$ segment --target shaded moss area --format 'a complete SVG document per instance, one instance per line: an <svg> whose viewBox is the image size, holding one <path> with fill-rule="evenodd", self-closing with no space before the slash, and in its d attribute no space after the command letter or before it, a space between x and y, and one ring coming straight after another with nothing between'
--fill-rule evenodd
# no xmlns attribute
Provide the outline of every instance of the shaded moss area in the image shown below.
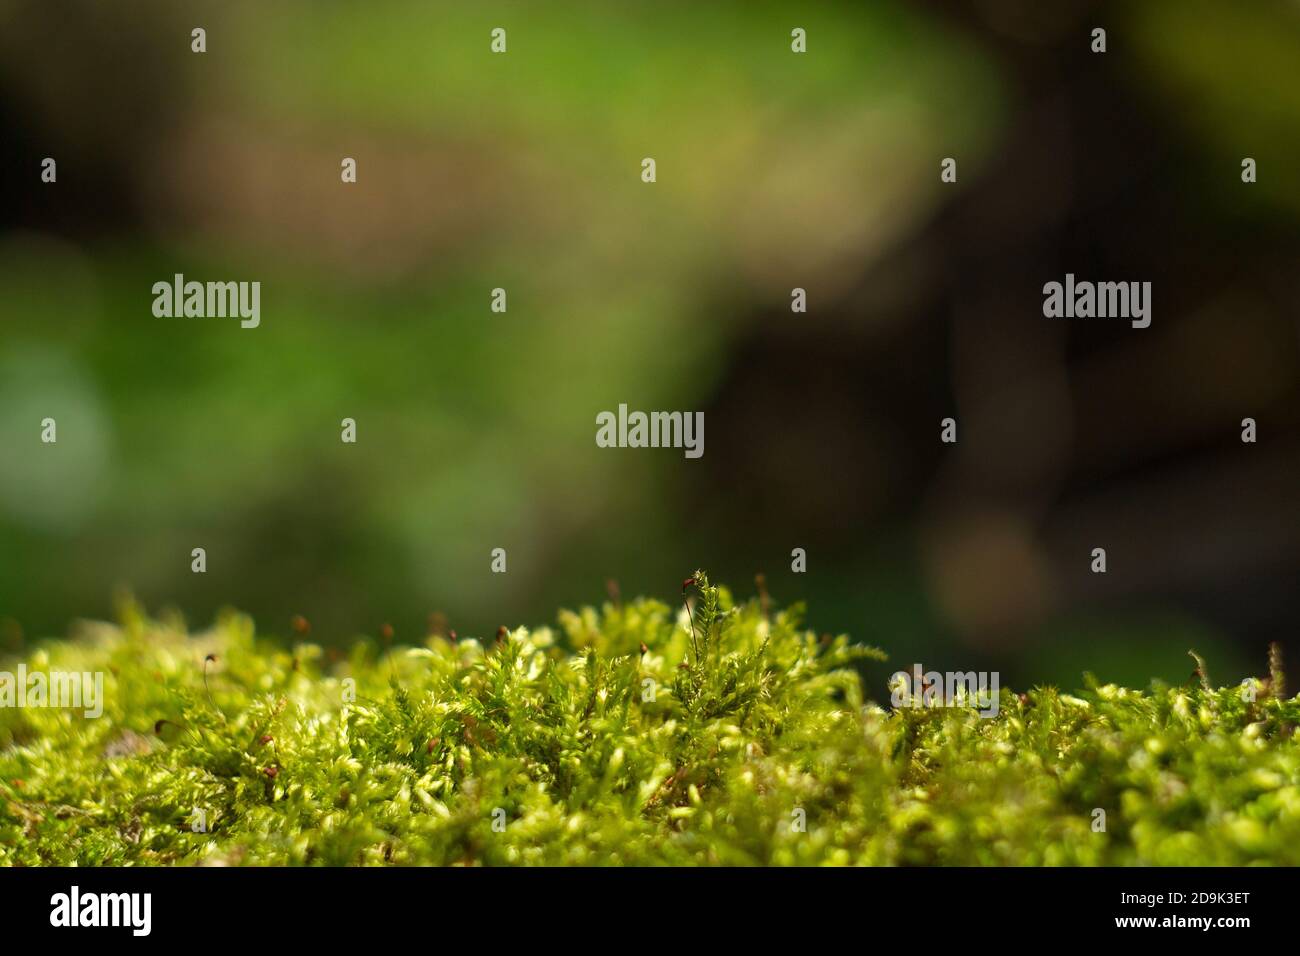
<svg viewBox="0 0 1300 956"><path fill-rule="evenodd" d="M799 607L774 612L764 598L740 603L698 573L689 589L693 611L646 599L560 614L556 628L504 630L484 641L433 636L414 648L363 642L335 660L314 644L285 645L256 638L251 620L231 613L201 635L127 608L118 626L94 625L75 640L47 642L22 661L28 670L103 672L104 712L97 720L67 708L0 708L0 865L311 864L659 865L664 864L1294 864L1300 862L1300 754L1292 734L1300 703L1283 698L1279 661L1266 679L1215 690L1204 680L1140 691L1092 683L1074 695L1043 687L1020 694L1002 690L997 716L984 718L968 706L885 709L866 699L855 664L883 653L802 629Z"/></svg>

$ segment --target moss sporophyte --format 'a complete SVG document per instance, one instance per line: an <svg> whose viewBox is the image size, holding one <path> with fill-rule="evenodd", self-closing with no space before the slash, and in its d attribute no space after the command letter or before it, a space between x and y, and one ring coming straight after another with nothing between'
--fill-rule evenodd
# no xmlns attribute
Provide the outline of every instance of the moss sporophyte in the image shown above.
<svg viewBox="0 0 1300 956"><path fill-rule="evenodd" d="M1043 686L1016 693L990 686L927 698L928 674L910 688L904 706L891 707L889 686L864 693L864 668L885 656L842 635L824 640L801 626L801 607L775 609L765 590L742 604L698 571L682 587L683 604L612 596L602 607L560 612L556 627L505 629L486 641L456 637L444 625L414 645L366 640L333 657L296 625L296 644L258 638L248 617L227 612L207 631L192 634L128 605L116 625L92 625L74 639L43 642L0 671L104 675L101 717L62 707L0 706L0 865L242 864L1158 864L1300 863L1300 753L1293 733L1300 702L1287 698L1278 654L1265 677L1215 689L1201 660L1187 685L1130 689L1087 679L1073 694ZM980 716L978 697L992 693L998 705Z"/></svg>

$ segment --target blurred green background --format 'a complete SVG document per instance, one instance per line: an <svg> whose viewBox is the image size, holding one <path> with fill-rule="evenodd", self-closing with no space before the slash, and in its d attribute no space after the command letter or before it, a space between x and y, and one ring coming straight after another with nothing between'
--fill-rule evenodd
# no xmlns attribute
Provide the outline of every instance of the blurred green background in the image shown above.
<svg viewBox="0 0 1300 956"><path fill-rule="evenodd" d="M603 600L610 578L626 594L672 595L697 565L746 594L763 571L776 601L809 600L811 624L882 645L897 666L1001 669L1005 682L1186 679L1195 645L1225 682L1261 670L1268 640L1294 640L1300 560L1300 401L1296 284L1300 206L1300 6L1217 2L743 3L45 3L0 1L0 133L4 146L0 265L0 648L63 632L75 618L108 616L120 590L204 625L223 604L249 611L273 633L301 613L323 643L342 643L391 623L402 642L446 623L463 635L552 620L556 606ZM1043 320L1040 286L1070 270L1083 278L1154 281L1154 327ZM706 411L705 454L597 448L594 416L625 401L632 408ZM261 327L242 331L235 320L154 318L151 286L172 277L262 282ZM939 444L940 418L959 419L957 447ZM1088 573L1094 546L1108 547L1108 575ZM1260 421L1258 445L1238 441L1245 415ZM1259 183L1241 184L1240 158L1259 160ZM790 314L793 287L808 289L809 314ZM38 443L44 416L58 420L58 444ZM1092 27L1108 28L1108 53L1089 52ZM940 183L939 161L958 158L958 183ZM489 32L507 28L508 53L489 53ZM341 418L357 419L357 444L339 442ZM358 183L340 183L341 158L357 159ZM190 573L191 548L207 549L207 574ZM58 160L57 184L39 182L44 156ZM807 574L790 572L792 547L808 550ZM508 313L489 311L492 288L508 290ZM792 28L807 30L808 53L790 52ZM207 30L207 53L190 52L192 28ZM507 549L508 573L490 573L495 547ZM656 158L658 182L640 182L645 156Z"/></svg>

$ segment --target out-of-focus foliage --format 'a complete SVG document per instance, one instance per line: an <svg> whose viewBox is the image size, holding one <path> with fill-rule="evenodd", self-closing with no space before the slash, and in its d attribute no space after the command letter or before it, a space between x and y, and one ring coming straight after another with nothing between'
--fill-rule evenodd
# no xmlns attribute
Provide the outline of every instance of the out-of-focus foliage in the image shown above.
<svg viewBox="0 0 1300 956"><path fill-rule="evenodd" d="M321 623L322 644L391 618L405 632L437 607L458 623L543 618L561 593L576 601L593 580L654 581L695 529L681 518L690 466L679 454L613 454L594 445L596 413L618 406L692 410L707 406L755 309L787 305L792 286L812 288L822 309L858 279L858 267L922 228L944 199L935 158L957 148L972 179L995 145L1003 109L996 72L970 39L904 4L809 3L797 12L773 3L621 5L571 0L555 5L388 0L366 3L145 3L126 19L86 2L53 16L40 4L0 4L0 81L30 149L60 159L58 187L31 181L31 221L0 239L0 613L32 632L58 631L71 616L108 613L102 599L117 586L207 616L226 600L272 621L302 610ZM175 276L262 282L262 324L252 331L224 321L153 317L152 283ZM58 445L36 448L34 425L47 415L59 421ZM509 550L509 579L486 573L492 547ZM807 29L816 56L790 52L791 27ZM188 554L202 545L211 557L207 576L191 575ZM208 29L208 53L190 54L190 29ZM490 30L508 28L508 54L490 52ZM339 442L342 418L358 421L357 445ZM357 183L340 183L342 157L357 159ZM658 160L658 182L640 182L644 156ZM508 313L489 311L495 287L508 290ZM133 212L92 229L104 206Z"/></svg>
<svg viewBox="0 0 1300 956"><path fill-rule="evenodd" d="M120 627L100 626L80 641L51 641L27 659L28 668L107 671L105 716L95 721L60 710L0 709L0 864L66 864L1220 864L1300 862L1300 754L1290 730L1300 718L1300 701L1281 699L1280 664L1266 681L1213 691L1205 680L1143 692L1093 683L1075 696L1044 687L1020 696L1003 690L996 718L963 708L882 709L864 699L854 661L881 653L800 629L798 608L772 613L765 597L740 604L697 572L694 617L652 599L561 613L558 630L517 628L488 641L431 637L422 646L386 649L363 642L332 664L315 644L281 647L255 639L251 620L232 613L198 636L127 606ZM206 815L207 832L191 832L196 808ZM1103 833L1092 827L1098 807L1107 815Z"/></svg>

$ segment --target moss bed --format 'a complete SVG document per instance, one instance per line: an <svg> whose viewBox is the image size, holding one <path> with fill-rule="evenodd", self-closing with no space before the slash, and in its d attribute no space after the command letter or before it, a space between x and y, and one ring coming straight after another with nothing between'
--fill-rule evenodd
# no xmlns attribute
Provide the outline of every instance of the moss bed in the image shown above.
<svg viewBox="0 0 1300 956"><path fill-rule="evenodd" d="M1189 684L1134 690L1084 679L1083 690L1001 690L997 716L984 718L967 706L889 709L867 699L856 664L883 653L802 629L799 608L772 611L765 598L738 603L699 572L690 588L693 610L648 599L560 613L556 628L503 630L487 640L432 636L413 648L363 640L343 654L256 638L251 620L232 612L198 635L127 606L118 625L90 625L76 639L44 642L21 658L27 670L103 672L105 709L97 720L67 708L0 708L0 865L473 864L495 865L860 864L1154 865L1300 864L1300 753L1291 730L1300 717L1300 701L1285 698L1276 658L1268 676L1218 690L1209 686L1202 662Z"/></svg>

